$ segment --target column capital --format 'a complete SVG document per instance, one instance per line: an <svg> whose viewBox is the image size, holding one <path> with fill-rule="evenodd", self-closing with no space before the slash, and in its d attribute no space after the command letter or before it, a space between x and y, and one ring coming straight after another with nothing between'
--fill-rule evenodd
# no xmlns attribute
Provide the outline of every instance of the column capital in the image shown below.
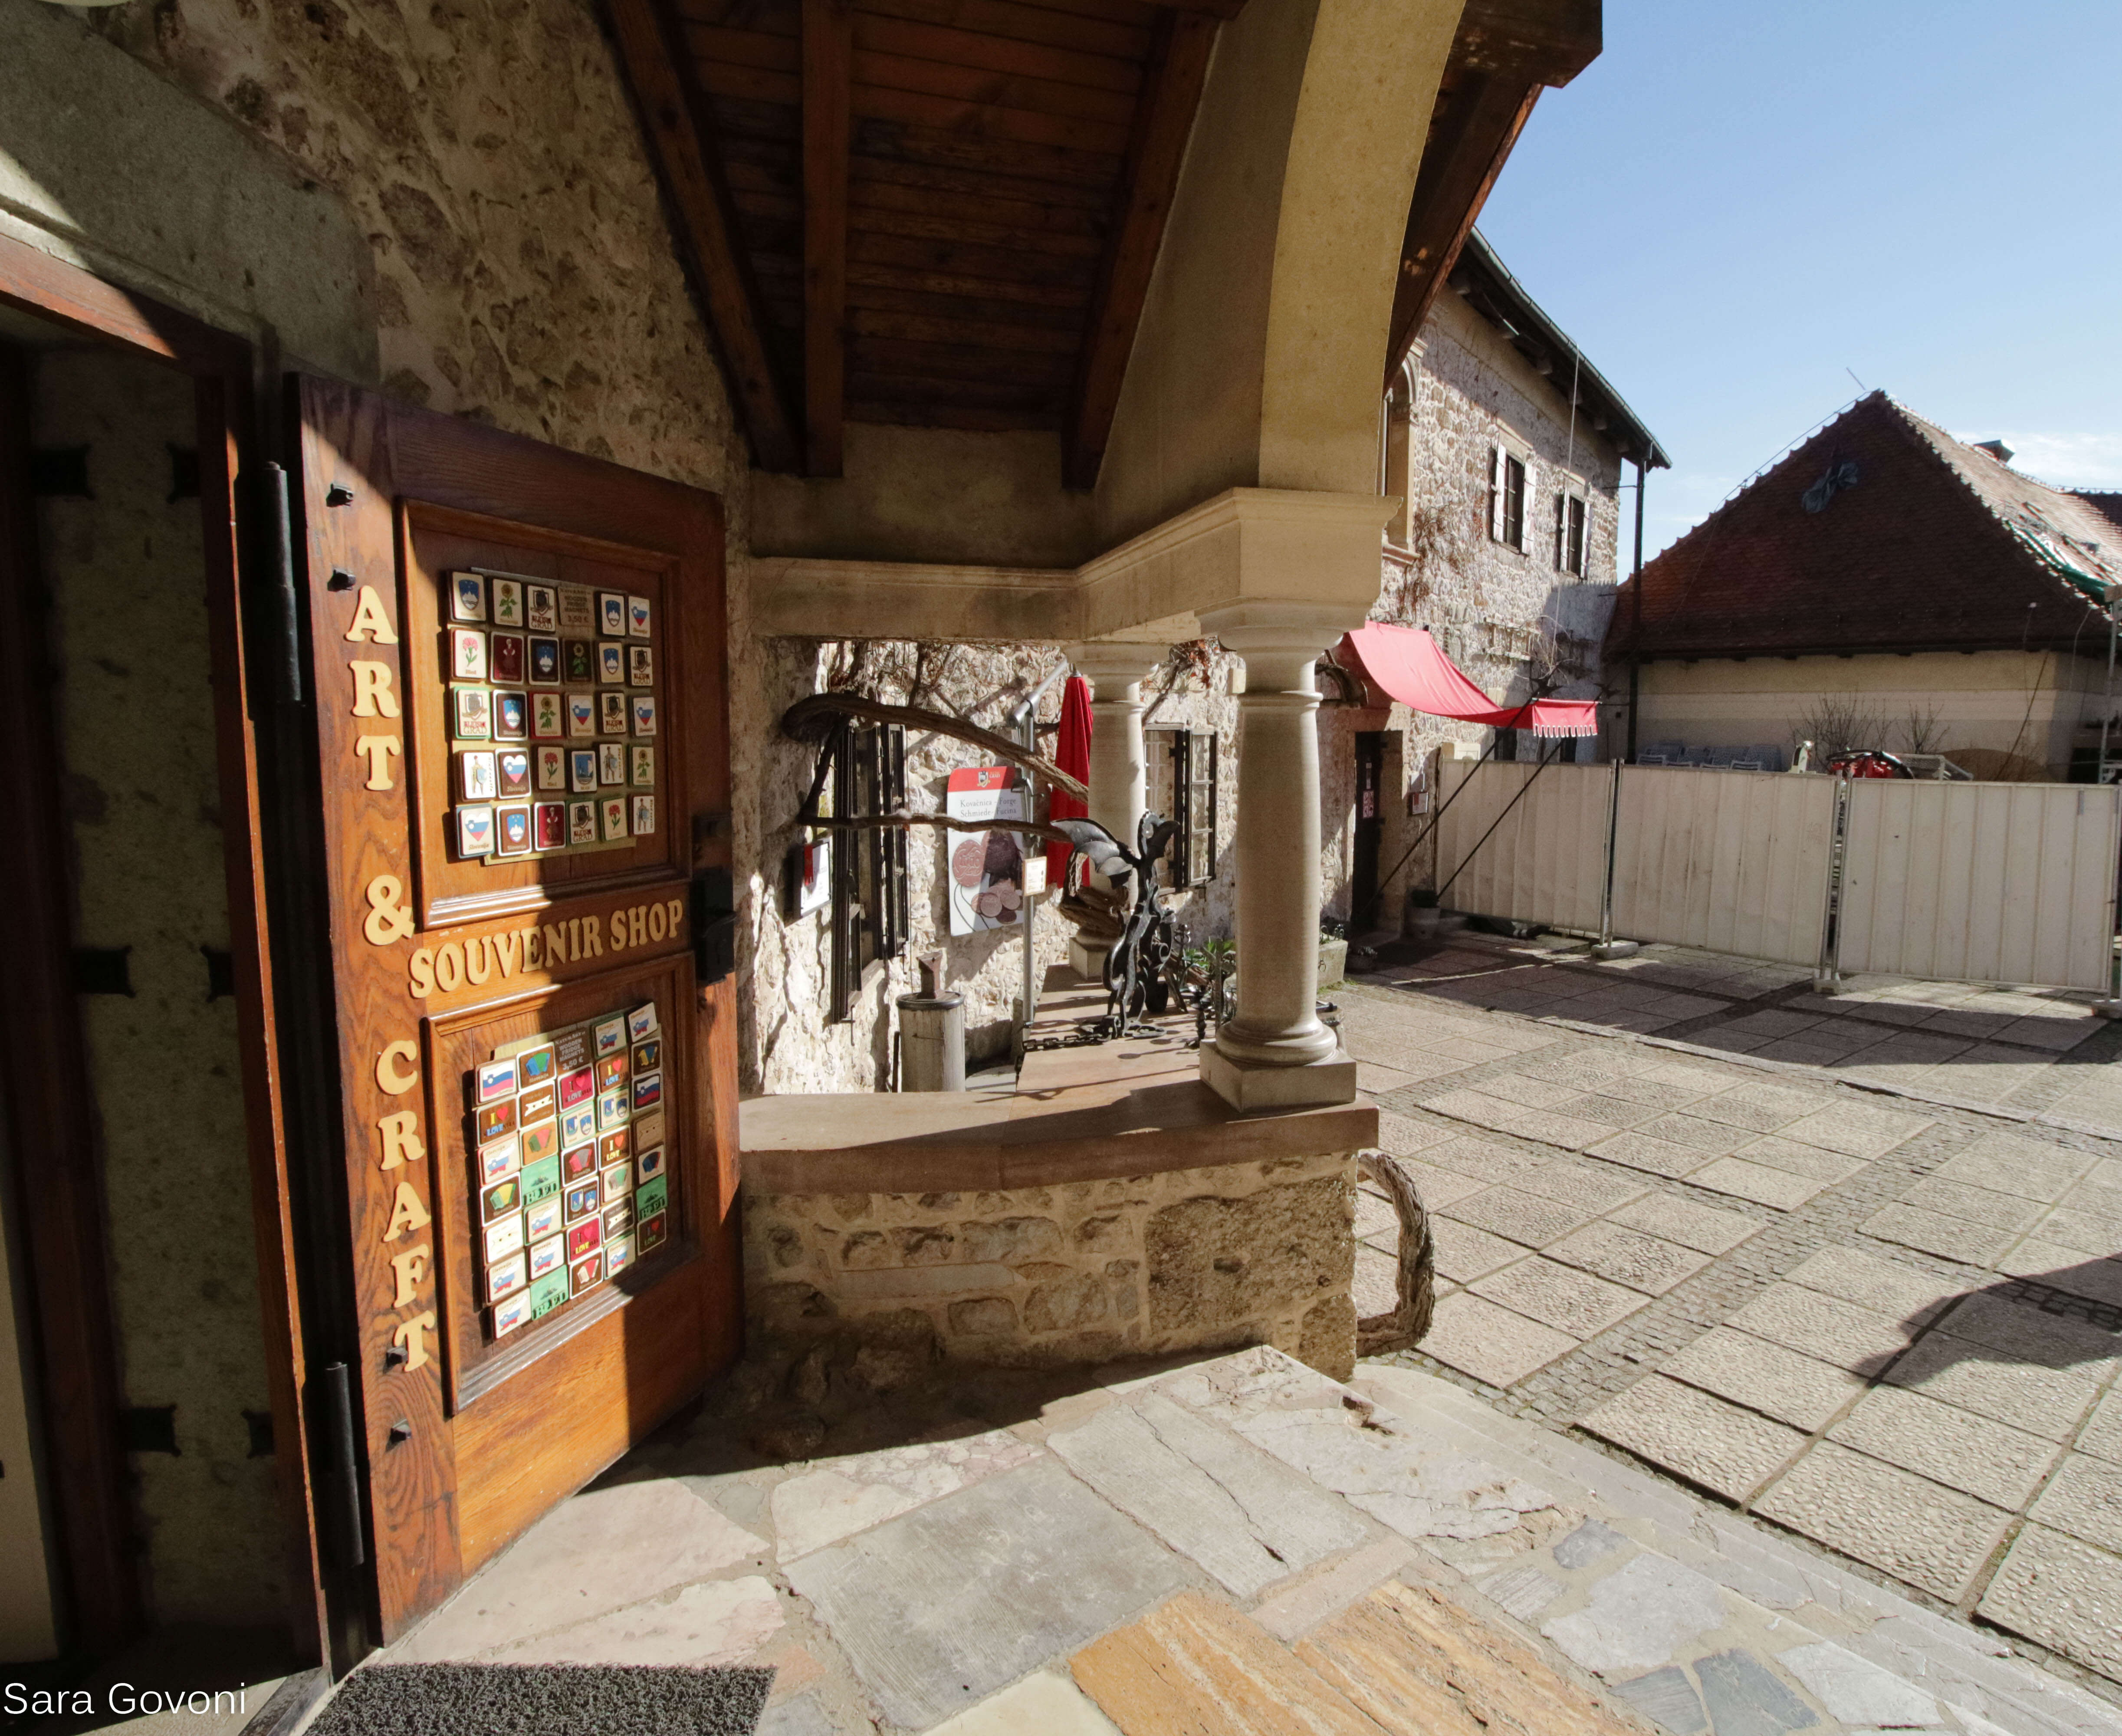
<svg viewBox="0 0 2122 1736"><path fill-rule="evenodd" d="M1202 615L1199 621L1204 633L1213 634L1224 648L1242 657L1313 657L1335 643L1344 634L1363 625L1368 615L1367 606L1264 600L1236 604Z"/></svg>
<svg viewBox="0 0 2122 1736"><path fill-rule="evenodd" d="M1101 695L1105 687L1138 685L1147 680L1164 662L1168 648L1145 643L1119 641L1087 641L1068 644L1063 648L1076 671L1087 678Z"/></svg>

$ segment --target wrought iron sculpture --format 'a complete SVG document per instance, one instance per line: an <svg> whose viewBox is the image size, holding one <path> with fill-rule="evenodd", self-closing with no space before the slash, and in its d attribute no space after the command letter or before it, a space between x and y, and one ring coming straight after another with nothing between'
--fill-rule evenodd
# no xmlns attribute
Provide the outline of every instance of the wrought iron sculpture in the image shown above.
<svg viewBox="0 0 2122 1736"><path fill-rule="evenodd" d="M1114 882L1117 891L1131 883L1136 892L1117 941L1106 954L1103 976L1108 994L1104 1035L1115 1037L1130 1034L1144 1012L1161 1013L1168 1004L1166 967L1172 955L1172 918L1162 905L1156 867L1178 828L1178 823L1150 812L1138 821L1134 849L1131 853L1099 822L1086 819L1065 819L1052 822L1087 859L1092 868Z"/></svg>

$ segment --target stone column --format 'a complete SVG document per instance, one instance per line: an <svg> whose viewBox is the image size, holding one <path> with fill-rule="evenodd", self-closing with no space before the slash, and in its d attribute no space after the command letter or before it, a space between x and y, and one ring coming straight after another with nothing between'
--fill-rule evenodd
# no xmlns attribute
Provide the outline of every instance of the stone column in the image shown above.
<svg viewBox="0 0 2122 1736"><path fill-rule="evenodd" d="M1348 624L1340 615L1298 604L1255 604L1203 616L1202 626L1246 661L1246 685L1240 703L1236 829L1237 995L1236 1015L1200 1052L1200 1075L1226 1100L1241 1111L1347 1102L1356 1097L1355 1066L1316 1012L1321 888L1320 779L1314 662Z"/></svg>
<svg viewBox="0 0 2122 1736"><path fill-rule="evenodd" d="M1092 642L1066 647L1071 663L1091 686L1092 731L1089 782L1089 815L1131 849L1147 799L1147 760L1143 721L1145 707L1140 688L1162 661L1163 647L1114 642ZM1119 938L1117 925L1081 924L1069 947L1072 967L1085 978L1100 978L1110 946Z"/></svg>

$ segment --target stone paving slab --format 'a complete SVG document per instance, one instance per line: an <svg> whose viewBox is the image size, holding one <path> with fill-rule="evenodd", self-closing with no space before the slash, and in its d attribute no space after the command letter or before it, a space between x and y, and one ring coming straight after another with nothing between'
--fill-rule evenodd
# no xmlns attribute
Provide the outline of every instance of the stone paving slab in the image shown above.
<svg viewBox="0 0 2122 1736"><path fill-rule="evenodd" d="M1823 1429L1865 1388L1863 1381L1844 1369L1725 1326L1704 1335L1661 1366L1660 1372L1807 1433Z"/></svg>
<svg viewBox="0 0 2122 1736"><path fill-rule="evenodd" d="M1594 1213L1507 1185L1492 1187L1444 1209L1444 1214L1456 1222L1470 1225L1532 1248L1543 1247L1592 1221Z"/></svg>
<svg viewBox="0 0 2122 1736"><path fill-rule="evenodd" d="M2031 1518L2106 1550L2122 1551L2122 1467L2101 1458L2082 1454L2068 1454L2031 1510Z"/></svg>
<svg viewBox="0 0 2122 1736"><path fill-rule="evenodd" d="M1728 1253L1756 1233L1764 1226L1757 1220L1738 1213L1670 1194L1652 1194L1609 1213L1609 1220L1713 1256Z"/></svg>
<svg viewBox="0 0 2122 1736"><path fill-rule="evenodd" d="M1430 1331L1423 1341L1424 1353L1491 1385L1506 1387L1541 1366L1576 1349L1581 1340L1549 1327L1540 1325L1481 1297L1463 1292L1442 1298L1436 1307Z"/></svg>
<svg viewBox="0 0 2122 1736"><path fill-rule="evenodd" d="M2100 1394L2098 1383L2073 1373L2012 1358L1989 1347L1942 1331L1928 1334L1886 1372L1886 1380L1967 1411L2003 1422L2059 1444L2067 1441Z"/></svg>
<svg viewBox="0 0 2122 1736"><path fill-rule="evenodd" d="M1722 1158L1689 1177L1691 1184L1783 1211L1794 1210L1824 1191L1829 1183L1736 1157Z"/></svg>
<svg viewBox="0 0 2122 1736"><path fill-rule="evenodd" d="M1863 1224L1866 1234L1974 1266L1989 1267L2019 1239L2012 1233L1910 1205L1896 1203L1881 1209Z"/></svg>
<svg viewBox="0 0 2122 1736"><path fill-rule="evenodd" d="M1645 1132L1626 1131L1586 1144L1588 1154L1657 1176L1676 1179L1690 1176L1711 1162L1709 1154L1699 1149L1657 1138Z"/></svg>
<svg viewBox="0 0 2122 1736"><path fill-rule="evenodd" d="M1580 1426L1689 1481L1735 1501L1743 1501L1806 1446L1805 1434L1663 1376L1652 1376L1582 1418Z"/></svg>
<svg viewBox="0 0 2122 1736"><path fill-rule="evenodd" d="M1634 1176L1596 1165L1559 1161L1543 1165L1516 1178L1512 1185L1521 1191L1580 1208L1592 1214L1606 1213L1645 1195L1648 1186Z"/></svg>
<svg viewBox="0 0 2122 1736"><path fill-rule="evenodd" d="M1646 1304L1646 1294L1542 1256L1523 1261L1469 1286L1474 1294L1503 1305L1540 1324L1552 1327L1577 1341L1591 1338Z"/></svg>
<svg viewBox="0 0 2122 1736"><path fill-rule="evenodd" d="M1729 1326L1864 1376L1879 1373L1909 1341L1899 1320L1796 1284L1778 1283L1730 1315Z"/></svg>
<svg viewBox="0 0 2122 1736"><path fill-rule="evenodd" d="M2030 1500L2059 1456L2056 1443L1998 1420L1979 1416L1905 1388L1885 1385L1869 1392L1827 1433L1829 1439L2003 1509L2017 1510Z"/></svg>
<svg viewBox="0 0 2122 1736"><path fill-rule="evenodd" d="M1470 1284L1526 1256L1526 1247L1482 1229L1442 1216L1431 1219L1430 1228L1435 1269L1441 1276L1461 1284Z"/></svg>
<svg viewBox="0 0 2122 1736"><path fill-rule="evenodd" d="M1607 1220L1594 1222L1552 1245L1547 1251L1550 1257L1576 1266L1597 1276L1653 1296L1664 1294L1711 1262L1713 1256Z"/></svg>
<svg viewBox="0 0 2122 1736"><path fill-rule="evenodd" d="M2122 1565L2114 1555L2042 1526L2029 1524L2015 1541L1977 1607L1980 1614L2016 1632L2024 1633L2117 1679L2122 1679Z"/></svg>

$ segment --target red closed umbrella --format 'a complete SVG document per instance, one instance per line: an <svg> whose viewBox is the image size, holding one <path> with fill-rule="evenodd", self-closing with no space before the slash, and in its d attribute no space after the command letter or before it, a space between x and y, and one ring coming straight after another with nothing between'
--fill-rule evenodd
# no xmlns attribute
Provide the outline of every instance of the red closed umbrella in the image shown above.
<svg viewBox="0 0 2122 1736"><path fill-rule="evenodd" d="M1087 684L1082 676L1071 675L1064 685L1054 761L1061 770L1087 784L1090 774L1090 753L1093 723ZM1087 803L1057 788L1049 793L1049 821L1088 817ZM1059 885L1072 847L1055 840L1046 845L1049 883Z"/></svg>

